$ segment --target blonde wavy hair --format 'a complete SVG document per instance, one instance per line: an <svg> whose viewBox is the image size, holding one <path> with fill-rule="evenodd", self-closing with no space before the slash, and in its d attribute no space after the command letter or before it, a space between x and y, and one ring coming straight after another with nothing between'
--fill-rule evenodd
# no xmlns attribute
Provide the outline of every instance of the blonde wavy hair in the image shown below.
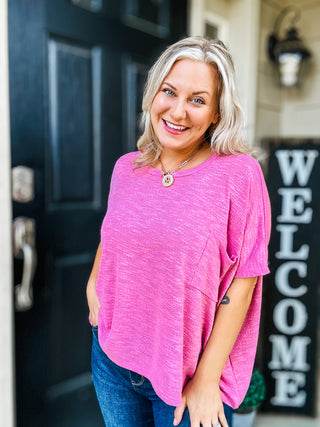
<svg viewBox="0 0 320 427"><path fill-rule="evenodd" d="M176 62L183 59L189 59L211 64L216 68L219 77L218 96L219 119L217 123L209 127L204 138L210 142L213 151L221 155L248 153L250 152L243 139L244 117L238 96L234 66L232 58L228 50L221 40L212 40L201 37L188 37L177 42L166 49L150 69L144 91L142 106L141 128L143 132L137 143L138 150L142 153L133 161L139 167L150 165L160 157L162 147L154 131L151 121L151 108L153 100L159 90L162 83Z"/></svg>

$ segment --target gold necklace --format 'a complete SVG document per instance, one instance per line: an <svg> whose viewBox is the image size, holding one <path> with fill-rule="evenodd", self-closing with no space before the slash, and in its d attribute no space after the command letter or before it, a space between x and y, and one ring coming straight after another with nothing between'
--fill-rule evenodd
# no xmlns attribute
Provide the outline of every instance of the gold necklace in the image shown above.
<svg viewBox="0 0 320 427"><path fill-rule="evenodd" d="M174 178L173 176L175 172L176 172L188 164L190 160L194 157L204 144L204 142L202 142L197 148L190 156L189 158L184 161L181 165L174 169L175 170L169 171L165 170L165 169L160 157L159 158L160 163L162 171L162 182L163 186L168 187L170 187L174 182Z"/></svg>

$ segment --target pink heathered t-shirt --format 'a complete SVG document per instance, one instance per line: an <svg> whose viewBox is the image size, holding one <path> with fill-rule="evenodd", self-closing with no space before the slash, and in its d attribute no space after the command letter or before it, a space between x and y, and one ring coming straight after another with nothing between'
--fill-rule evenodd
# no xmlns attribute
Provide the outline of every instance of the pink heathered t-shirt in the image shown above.
<svg viewBox="0 0 320 427"><path fill-rule="evenodd" d="M259 164L249 155L220 156L213 154L208 160L193 168L176 172L174 176L175 182L171 187L163 187L160 171L149 166L135 170L132 161L139 153L135 152L123 156L116 163L112 177L107 212L101 228L101 244L102 252L96 287L101 306L99 314L99 341L102 348L111 360L122 367L137 372L150 380L158 396L169 405L180 406L182 391L187 381L194 375L198 361L210 335L218 306L234 277L247 277L260 276L243 326L223 371L220 384L223 401L234 408L239 406L247 390L255 357L259 325L262 281L261 276L269 272L267 261L267 247L270 230L270 209L267 191Z"/></svg>

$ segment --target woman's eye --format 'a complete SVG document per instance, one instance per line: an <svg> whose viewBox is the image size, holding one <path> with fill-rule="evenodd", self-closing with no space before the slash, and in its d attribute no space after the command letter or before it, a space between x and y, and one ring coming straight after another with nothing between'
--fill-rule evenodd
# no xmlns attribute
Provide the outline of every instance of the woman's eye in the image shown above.
<svg viewBox="0 0 320 427"><path fill-rule="evenodd" d="M194 98L192 100L193 103L200 105L205 103L203 99L198 97Z"/></svg>
<svg viewBox="0 0 320 427"><path fill-rule="evenodd" d="M170 96L174 96L174 92L170 89L166 88L165 87L162 91L166 94Z"/></svg>

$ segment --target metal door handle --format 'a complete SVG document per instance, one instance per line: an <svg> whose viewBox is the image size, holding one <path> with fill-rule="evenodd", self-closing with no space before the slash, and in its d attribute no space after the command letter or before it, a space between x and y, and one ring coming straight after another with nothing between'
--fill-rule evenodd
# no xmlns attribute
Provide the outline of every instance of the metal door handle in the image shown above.
<svg viewBox="0 0 320 427"><path fill-rule="evenodd" d="M13 250L15 257L23 259L23 270L21 283L15 286L15 307L17 311L25 311L31 308L33 304L33 289L32 284L36 266L35 233L35 222L33 219L22 217L16 217L13 222Z"/></svg>

